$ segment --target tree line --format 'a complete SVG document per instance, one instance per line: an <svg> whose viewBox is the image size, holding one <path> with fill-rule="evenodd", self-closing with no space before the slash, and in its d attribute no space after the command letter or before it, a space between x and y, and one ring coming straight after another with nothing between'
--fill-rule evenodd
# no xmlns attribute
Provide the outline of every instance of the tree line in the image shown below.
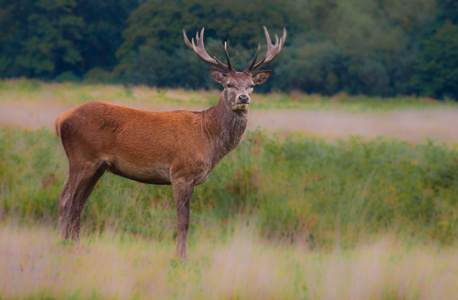
<svg viewBox="0 0 458 300"><path fill-rule="evenodd" d="M280 34L283 27L288 29L288 38L280 56L272 65L275 75L263 90L300 91L330 95L340 93L392 96L401 94L458 99L458 2L451 0L259 0L206 1L188 0L119 0L115 2L104 0L0 0L0 78L26 77L47 80L78 80L132 84L144 84L157 87L216 88L207 73L208 66L203 63L184 45L182 34L184 28L191 38L199 28L205 27L205 43L208 53L224 58L222 42L227 40L231 57L237 70L245 69L255 53L258 43L262 45L261 56L266 47L261 25L266 25L271 33Z"/></svg>

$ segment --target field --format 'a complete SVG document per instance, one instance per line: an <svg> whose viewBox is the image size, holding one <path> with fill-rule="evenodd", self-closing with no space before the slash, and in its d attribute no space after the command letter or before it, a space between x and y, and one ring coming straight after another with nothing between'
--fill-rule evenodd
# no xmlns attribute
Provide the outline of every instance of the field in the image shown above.
<svg viewBox="0 0 458 300"><path fill-rule="evenodd" d="M146 109L201 109L215 103L218 91L189 92L133 87L57 84L20 80L0 82L0 276L0 298L69 298L250 299L458 299L458 133L458 104L415 98L377 99L342 95L331 98L300 94L288 95L277 94L255 95L252 110L254 120L237 150L229 154L212 173L206 183L196 188L192 204L188 263L174 259L176 217L171 188L140 184L108 174L101 179L83 211L83 240L76 245L59 241L57 230L57 198L66 177L67 162L59 141L51 127L59 112L83 102L99 99ZM344 127L345 120L353 125Z"/></svg>
<svg viewBox="0 0 458 300"><path fill-rule="evenodd" d="M3 297L74 299L132 299L299 299L456 299L457 292L458 254L454 247L438 247L434 244L414 243L399 240L391 235L379 236L376 241L368 240L352 248L314 251L295 245L267 242L259 238L258 233L253 227L236 228L229 238L222 240L209 238L205 231L194 236L190 249L191 257L186 265L173 260L174 247L172 238L160 242L155 239L146 240L130 235L107 233L97 236L85 237L78 246L62 244L57 237L59 232L42 226L38 228L8 226L0 229L0 248L2 255L0 270L9 279L0 281L0 287Z"/></svg>

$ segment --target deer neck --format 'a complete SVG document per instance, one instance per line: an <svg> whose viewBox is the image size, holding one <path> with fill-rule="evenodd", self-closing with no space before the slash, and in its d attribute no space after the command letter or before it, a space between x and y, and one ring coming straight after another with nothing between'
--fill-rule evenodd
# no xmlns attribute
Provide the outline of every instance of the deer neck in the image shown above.
<svg viewBox="0 0 458 300"><path fill-rule="evenodd" d="M247 122L247 111L233 111L225 97L224 92L216 105L204 112L203 117L203 131L210 143L214 154L214 164L220 161L227 153L236 148L239 143L246 128Z"/></svg>

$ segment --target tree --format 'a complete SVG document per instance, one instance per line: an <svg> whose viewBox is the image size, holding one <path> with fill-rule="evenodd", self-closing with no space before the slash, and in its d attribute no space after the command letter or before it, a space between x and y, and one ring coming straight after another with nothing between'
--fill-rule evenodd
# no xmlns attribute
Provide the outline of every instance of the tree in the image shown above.
<svg viewBox="0 0 458 300"><path fill-rule="evenodd" d="M115 54L117 50L123 42L122 31L126 29L127 25L127 19L133 9L137 8L140 1L136 0L119 0L114 2L107 0L79 0L74 10L76 15L83 19L85 25L82 29L82 35L85 37L77 43L78 50L82 57L81 72L84 73L94 68L98 68L111 71L117 63Z"/></svg>
<svg viewBox="0 0 458 300"><path fill-rule="evenodd" d="M82 38L81 29L84 24L82 19L74 15L73 10L77 2L73 0L40 0L36 1L22 0L7 5L0 14L0 26L2 32L8 32L2 39L1 58L6 62L5 67L0 70L2 77L18 76L39 77L50 78L66 70L73 68L83 60L76 47L78 41Z"/></svg>
<svg viewBox="0 0 458 300"><path fill-rule="evenodd" d="M458 22L458 2L454 0L437 0L438 5L440 9L437 17L438 21L438 22L443 21L449 20L451 22L456 25Z"/></svg>
<svg viewBox="0 0 458 300"><path fill-rule="evenodd" d="M280 2L273 0L262 0L244 1L240 0L228 1L209 0L204 2L192 0L171 1L157 0L149 0L133 11L128 20L129 26L123 33L124 42L117 52L119 63L115 71L117 77L122 79L132 78L134 72L142 71L133 67L133 63L138 64L138 55L147 51L161 51L173 61L180 59L177 53L185 48L181 30L186 29L189 35L194 35L197 30L206 27L205 36L206 41L216 38L219 42L218 53L212 52L213 55L225 56L217 54L222 52L222 45L221 40L229 40L229 50L237 66L244 68L248 65L251 57L248 53L254 53L258 42L265 46L265 40L262 33L262 25L266 25L272 31L280 32L282 27L286 26L293 37L298 28L303 23L295 1ZM241 57L247 58L243 63L237 61ZM174 77L182 82L180 77ZM142 76L149 77L146 73ZM141 73L137 77L142 77ZM185 86L189 84L184 82Z"/></svg>
<svg viewBox="0 0 458 300"><path fill-rule="evenodd" d="M453 24L448 20L442 27L421 45L421 51L419 55L416 69L418 73L412 79L412 84L416 89L419 94L428 96L441 98L447 96L458 99L458 26Z"/></svg>
<svg viewBox="0 0 458 300"><path fill-rule="evenodd" d="M138 4L138 0L120 0L115 3L105 0L81 1L69 0L24 0L12 1L0 0L0 77L12 77L21 76L45 78L54 78L64 72L74 74L80 77L89 70L98 67L110 71L117 63L115 53L122 42L121 32L125 27L127 18L130 13Z"/></svg>
<svg viewBox="0 0 458 300"><path fill-rule="evenodd" d="M204 2L196 0L119 0L114 3L107 0L0 0L0 78L21 76L60 80L78 77L93 80L116 80L123 83L145 84L163 87L209 88L216 87L208 78L206 68L183 43L182 29L190 36L205 26L205 42L209 54L224 59L223 41L227 40L233 64L237 70L242 70L250 63L259 42L262 56L267 48L261 27L266 24L272 34L281 32L282 26L287 28L289 36L281 57L270 66L279 74L273 78L271 84L260 89L300 90L312 93L334 94L342 91L352 94L387 96L415 93L435 97L456 97L456 28L458 20L458 3L451 0L284 0L237 0L229 1L209 0Z"/></svg>

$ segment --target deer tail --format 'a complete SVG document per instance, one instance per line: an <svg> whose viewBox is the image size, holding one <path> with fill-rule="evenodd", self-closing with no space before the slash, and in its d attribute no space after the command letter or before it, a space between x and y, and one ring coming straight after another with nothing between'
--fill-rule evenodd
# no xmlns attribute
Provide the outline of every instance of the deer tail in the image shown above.
<svg viewBox="0 0 458 300"><path fill-rule="evenodd" d="M58 137L61 137L60 126L61 125L60 122L61 116L58 116L55 121L55 130Z"/></svg>

